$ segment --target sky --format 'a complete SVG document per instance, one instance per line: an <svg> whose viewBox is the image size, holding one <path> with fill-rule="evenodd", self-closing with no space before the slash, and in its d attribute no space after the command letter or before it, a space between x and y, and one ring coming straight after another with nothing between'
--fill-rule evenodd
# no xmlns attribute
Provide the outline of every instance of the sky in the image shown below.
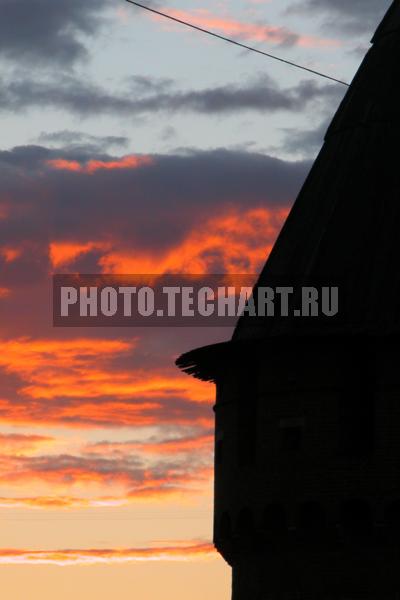
<svg viewBox="0 0 400 600"><path fill-rule="evenodd" d="M0 0L0 340L0 567L3 595L8 600L127 599L144 600L229 599L230 571L212 547L213 386L180 374L173 362L185 350L230 338L230 329L174 329L52 328L51 278L54 273L257 273L263 264L322 143L324 133L347 88L154 17L121 0L31 0ZM152 0L152 7L350 83L369 45L374 29L391 2L387 0L225 0L210 2L173 0L168 4Z"/></svg>

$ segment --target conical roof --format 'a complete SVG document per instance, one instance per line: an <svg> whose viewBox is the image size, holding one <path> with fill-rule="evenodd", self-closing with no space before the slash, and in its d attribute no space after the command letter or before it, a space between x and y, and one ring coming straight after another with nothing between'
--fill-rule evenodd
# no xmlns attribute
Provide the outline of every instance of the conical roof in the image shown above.
<svg viewBox="0 0 400 600"><path fill-rule="evenodd" d="M278 238L255 287L265 286L310 284L316 282L339 287L339 318L326 325L327 320L284 318L264 318L255 322L245 316L240 319L233 335L233 343L301 334L332 334L395 335L400 333L400 0L395 0L372 38L373 44L363 61L326 134L324 144ZM176 363L185 370L205 378L212 378L212 364L219 352L226 352L231 342L222 345L197 350L182 356ZM201 363L208 364L205 373Z"/></svg>
<svg viewBox="0 0 400 600"><path fill-rule="evenodd" d="M274 286L283 281L294 286L319 282L339 286L339 311L341 296L344 303L342 317L336 322L341 333L391 334L400 332L400 18L400 0L395 0L373 38L373 43L337 112L326 134L324 144L279 236L258 281L258 286ZM234 340L304 331L312 333L325 326L310 319L265 319L252 327L251 319L241 318L233 336Z"/></svg>
<svg viewBox="0 0 400 600"><path fill-rule="evenodd" d="M372 40L373 45L378 39L383 37L384 35L392 33L400 30L400 5L398 1L394 0L378 28Z"/></svg>

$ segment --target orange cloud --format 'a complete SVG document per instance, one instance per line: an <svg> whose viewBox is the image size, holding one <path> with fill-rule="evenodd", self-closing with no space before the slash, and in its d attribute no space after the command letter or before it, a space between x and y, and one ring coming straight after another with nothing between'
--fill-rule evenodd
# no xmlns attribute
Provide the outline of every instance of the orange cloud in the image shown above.
<svg viewBox="0 0 400 600"><path fill-rule="evenodd" d="M1 340L1 346L4 350L0 355L0 364L12 372L29 373L38 368L48 365L60 367L78 364L86 364L87 360L100 359L134 349L136 344L135 340L129 342L121 340L114 340L90 338L78 338L63 340L43 338L35 339L25 337L11 340Z"/></svg>
<svg viewBox="0 0 400 600"><path fill-rule="evenodd" d="M66 495L61 492L55 494L58 483L54 479L46 482L52 489L52 495L18 496L0 496L0 508L7 509L13 509L24 508L42 510L49 510L54 509L59 510L97 508L114 508L146 503L160 503L164 504L169 501L182 503L185 499L195 498L198 500L200 494L208 493L210 483L212 479L212 468L203 468L197 478L193 481L189 478L179 483L166 481L148 482L144 485L138 485L133 489L127 490L119 495L72 496ZM31 485L33 477L27 476L19 482ZM87 494L89 479L79 482L79 486L82 490L82 484L86 483L85 492ZM5 477L7 485L14 485L16 481L7 481Z"/></svg>
<svg viewBox="0 0 400 600"><path fill-rule="evenodd" d="M166 398L175 396L186 397L192 401L209 403L210 397L209 393L211 388L208 384L201 382L189 385L181 374L159 373L154 369L121 372L110 369L97 369L94 365L87 364L83 366L72 367L67 373L65 369L50 369L48 365L44 365L42 372L30 372L29 379L32 383L20 388L20 392L33 398L53 399L58 397L77 398L92 398L110 396L115 398L136 397L148 400L143 407L151 408L158 399L162 397Z"/></svg>
<svg viewBox="0 0 400 600"><path fill-rule="evenodd" d="M182 242L164 253L144 253L137 250L113 251L103 256L99 261L104 273L134 273L138 274L155 273L175 273L202 274L215 272L238 273L257 273L270 251L280 229L289 212L287 208L268 209L264 208L255 208L242 211L232 210L208 220L192 230Z"/></svg>
<svg viewBox="0 0 400 600"><path fill-rule="evenodd" d="M0 299L4 299L10 296L11 292L10 288L0 287Z"/></svg>
<svg viewBox="0 0 400 600"><path fill-rule="evenodd" d="M177 458L157 461L153 464L136 454L121 456L107 454L101 455L72 455L66 454L54 455L22 456L0 455L0 482L7 486L7 496L0 498L0 505L4 508L28 507L39 508L60 508L120 506L145 501L164 501L169 498L181 498L206 492L212 475L211 463L212 459L211 448L209 453L201 456L198 452L195 456L183 455ZM10 489L29 489L32 483L38 484L40 490L49 488L52 493L33 497L24 495L10 498ZM78 496L70 496L72 488L78 491ZM103 493L112 487L113 495Z"/></svg>
<svg viewBox="0 0 400 600"><path fill-rule="evenodd" d="M72 426L81 422L106 425L151 425L164 415L165 420L188 421L197 412L199 423L209 425L211 414L206 420L202 410L191 409L183 416L184 406L175 407L177 397L182 402L210 406L215 392L210 384L187 377L176 370L172 365L170 369L119 369L114 360L134 350L137 341L129 341L79 338L71 340L29 339L24 338L15 340L3 340L0 366L8 373L18 376L22 382L18 390L20 397L18 402L0 397L0 420L10 423L29 423L37 421L53 422L60 421Z"/></svg>
<svg viewBox="0 0 400 600"><path fill-rule="evenodd" d="M82 398L76 398L67 402L54 400L49 402L45 399L34 399L26 398L17 402L13 399L4 398L0 399L0 421L5 423L30 425L39 423L44 424L61 424L66 427L88 428L92 427L144 427L158 425L160 422L187 425L193 424L194 420L200 426L211 427L213 420L210 408L212 395L209 404L193 403L188 400L180 400L177 404L173 399L162 402L147 403L128 398L124 401L96 399L92 401Z"/></svg>
<svg viewBox="0 0 400 600"><path fill-rule="evenodd" d="M203 274L217 272L254 274L259 271L270 251L289 211L287 207L270 209L262 207L244 210L230 209L204 221L188 232L182 242L162 251L146 251L136 248L119 249L117 240L113 242L93 241L87 242L63 241L55 241L49 244L49 257L54 269L74 262L81 255L95 250L101 253L99 261L103 273L127 274L152 274L172 273Z"/></svg>
<svg viewBox="0 0 400 600"><path fill-rule="evenodd" d="M30 454L36 451L40 448L53 442L54 442L54 438L44 436L34 435L10 434L0 434L0 455L10 454L16 455L23 454L25 455Z"/></svg>
<svg viewBox="0 0 400 600"><path fill-rule="evenodd" d="M26 564L33 565L47 564L60 566L77 565L116 564L149 561L179 561L198 560L217 557L217 553L211 543L195 541L193 542L177 543L173 545L165 545L157 547L138 548L90 549L44 550L7 549L0 549L0 564L7 565L22 565Z"/></svg>
<svg viewBox="0 0 400 600"><path fill-rule="evenodd" d="M9 215L9 205L4 202L1 202L0 200L0 220L5 220Z"/></svg>
<svg viewBox="0 0 400 600"><path fill-rule="evenodd" d="M241 40L252 40L260 42L266 42L274 44L290 44L309 48L338 47L342 44L339 40L327 39L309 35L307 36L299 35L283 27L276 26L247 23L229 18L216 17L206 9L201 9L191 12L180 10L174 10L168 9L168 14L180 20L189 21L200 28L211 29L220 32L224 35L230 37L235 37ZM163 18L155 16L152 19L160 20Z"/></svg>
<svg viewBox="0 0 400 600"><path fill-rule="evenodd" d="M64 170L88 174L92 174L100 170L111 170L134 169L153 164L154 160L152 157L143 155L129 155L119 159L110 161L92 160L87 161L84 165L77 161L73 161L64 159L51 159L46 161L46 164L52 168L58 170Z"/></svg>
<svg viewBox="0 0 400 600"><path fill-rule="evenodd" d="M59 496L44 496L22 497L0 497L0 508L13 508L54 509L79 508L110 506L121 506L125 502L122 500L114 500L104 501L58 495Z"/></svg>
<svg viewBox="0 0 400 600"><path fill-rule="evenodd" d="M197 452L210 452L213 444L214 437L211 433L206 435L202 435L170 439L154 442L150 441L140 442L131 441L119 442L101 442L93 444L87 447L88 453L101 453L105 454L110 453L122 454L140 451L151 454L169 455L196 451Z"/></svg>
<svg viewBox="0 0 400 600"><path fill-rule="evenodd" d="M63 386L63 382L71 382L83 373L86 368L93 367L92 372L88 374L88 380L92 381L95 387L97 381L101 378L101 366L96 374L95 365L105 363L114 356L118 356L133 349L135 345L134 341L129 342L118 340L79 338L68 340L20 338L13 340L2 340L1 344L4 351L0 355L0 366L10 373L16 374L23 380L30 382L42 382L47 388L47 384L51 387L52 382L57 385L56 377L60 377L59 385Z"/></svg>
<svg viewBox="0 0 400 600"><path fill-rule="evenodd" d="M182 483L181 487L173 485L163 486L150 486L139 488L124 495L116 496L104 496L88 498L87 497L67 496L62 494L45 496L40 495L19 497L0 497L0 508L9 509L24 508L42 510L59 510L97 508L108 508L125 507L131 505L147 503L161 503L165 504L167 500L183 502L185 497L195 496L197 499L202 491L201 489L190 487L185 487Z"/></svg>
<svg viewBox="0 0 400 600"><path fill-rule="evenodd" d="M82 255L94 251L105 251L109 248L109 244L100 242L77 243L72 241L73 242L54 242L49 244L49 257L53 268L57 268L69 264L73 262Z"/></svg>
<svg viewBox="0 0 400 600"><path fill-rule="evenodd" d="M4 257L5 262L9 263L14 261L21 256L22 252L22 250L18 248L12 247L4 247L0 248L0 256Z"/></svg>
<svg viewBox="0 0 400 600"><path fill-rule="evenodd" d="M182 503L185 497L192 497L198 500L200 494L209 492L208 485L205 489L204 486L198 485L199 480L206 484L212 481L213 471L211 468L203 469L202 477L195 478L194 482L189 478L178 485L172 484L166 481L165 483L152 486L148 485L141 488L138 487L127 495L127 502L130 504L138 502L141 503L144 501L153 503L165 503L167 498ZM197 483L194 487L193 483Z"/></svg>

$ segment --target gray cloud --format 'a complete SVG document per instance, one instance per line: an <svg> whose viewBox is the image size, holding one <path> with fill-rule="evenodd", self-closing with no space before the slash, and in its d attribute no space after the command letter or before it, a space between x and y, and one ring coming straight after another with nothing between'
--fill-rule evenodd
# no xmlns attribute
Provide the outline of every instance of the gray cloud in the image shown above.
<svg viewBox="0 0 400 600"><path fill-rule="evenodd" d="M331 84L321 85L313 80L306 80L291 88L281 88L276 81L265 75L261 75L241 85L231 84L190 91L182 91L170 82L147 81L146 85L134 83L133 88L123 93L112 93L97 85L79 80L71 76L64 76L60 81L48 80L40 81L23 77L1 82L0 97L0 110L11 112L36 107L47 107L66 110L82 117L103 114L138 116L162 111L171 113L184 112L194 112L202 114L228 114L240 111L250 110L262 112L289 111L300 111L313 102L329 100L338 93L338 86Z"/></svg>
<svg viewBox="0 0 400 600"><path fill-rule="evenodd" d="M43 0L32 0L28 3L23 0L0 0L1 17L0 22L0 50L3 56L9 59L18 60L19 64L28 62L37 66L37 61L48 64L55 63L66 65L70 65L76 60L86 56L86 49L81 39L82 35L90 36L96 33L103 20L102 11L108 0L69 0L65 1Z"/></svg>
<svg viewBox="0 0 400 600"><path fill-rule="evenodd" d="M169 78L160 77L156 78L152 77L147 77L140 75L134 75L127 78L127 81L135 92L140 92L141 94L160 93L164 92L169 89L174 87L175 83L173 79Z"/></svg>
<svg viewBox="0 0 400 600"><path fill-rule="evenodd" d="M289 128L283 129L284 137L283 143L279 149L294 155L299 155L303 157L314 157L323 144L324 138L331 120L337 109L341 100L342 100L346 90L338 86L332 89L332 94L325 104L322 113L323 118L320 124L314 124L311 129L302 131L298 129Z"/></svg>
<svg viewBox="0 0 400 600"><path fill-rule="evenodd" d="M293 13L320 14L324 15L324 27L331 30L332 28L346 34L362 34L367 33L372 34L390 5L391 0L356 0L306 0L302 2L296 1L287 11Z"/></svg>
<svg viewBox="0 0 400 600"><path fill-rule="evenodd" d="M47 143L70 147L71 149L80 148L101 151L113 146L126 147L129 141L129 138L122 136L97 136L77 131L65 130L52 132L42 132L37 139L38 142Z"/></svg>
<svg viewBox="0 0 400 600"><path fill-rule="evenodd" d="M34 457L24 456L6 457L0 469L0 480L6 480L12 475L12 481L35 479L46 481L52 481L56 480L66 485L71 485L90 479L106 484L114 482L119 482L130 488L133 493L137 487L150 487L155 484L160 484L167 489L170 484L181 484L187 480L196 480L199 476L198 471L210 464L210 456L200 456L192 453L190 459L174 456L173 460L154 461L150 464L134 455L117 457L103 456L85 456L64 454L56 455L45 455Z"/></svg>
<svg viewBox="0 0 400 600"><path fill-rule="evenodd" d="M327 130L329 123L325 120L319 127L308 130L302 131L291 129L284 130L285 137L281 149L292 154L299 154L302 156L314 156L322 146L325 134Z"/></svg>
<svg viewBox="0 0 400 600"><path fill-rule="evenodd" d="M0 110L14 112L33 107L63 109L82 116L89 116L93 114L114 112L117 114L122 113L126 115L132 105L127 93L126 97L113 95L96 85L79 80L73 76L65 75L59 80L52 78L48 80L31 79L27 74L16 74L11 81L1 81L0 96Z"/></svg>
<svg viewBox="0 0 400 600"><path fill-rule="evenodd" d="M162 131L160 136L162 141L168 141L176 137L177 133L175 128L170 125L165 126Z"/></svg>

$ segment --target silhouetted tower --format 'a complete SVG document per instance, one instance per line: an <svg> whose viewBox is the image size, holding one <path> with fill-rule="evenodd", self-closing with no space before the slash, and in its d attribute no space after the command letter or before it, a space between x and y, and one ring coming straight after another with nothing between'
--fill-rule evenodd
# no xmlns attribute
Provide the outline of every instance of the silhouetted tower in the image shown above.
<svg viewBox="0 0 400 600"><path fill-rule="evenodd" d="M257 283L272 286L283 279L294 284L323 280L340 286L341 318L330 323L316 319L264 319L253 327L249 318L241 318L231 341L186 353L177 362L186 372L216 383L215 492L214 542L217 549L233 568L233 600L393 600L400 599L400 83L400 0L395 0L373 38L373 44L328 130L323 147L288 218Z"/></svg>

